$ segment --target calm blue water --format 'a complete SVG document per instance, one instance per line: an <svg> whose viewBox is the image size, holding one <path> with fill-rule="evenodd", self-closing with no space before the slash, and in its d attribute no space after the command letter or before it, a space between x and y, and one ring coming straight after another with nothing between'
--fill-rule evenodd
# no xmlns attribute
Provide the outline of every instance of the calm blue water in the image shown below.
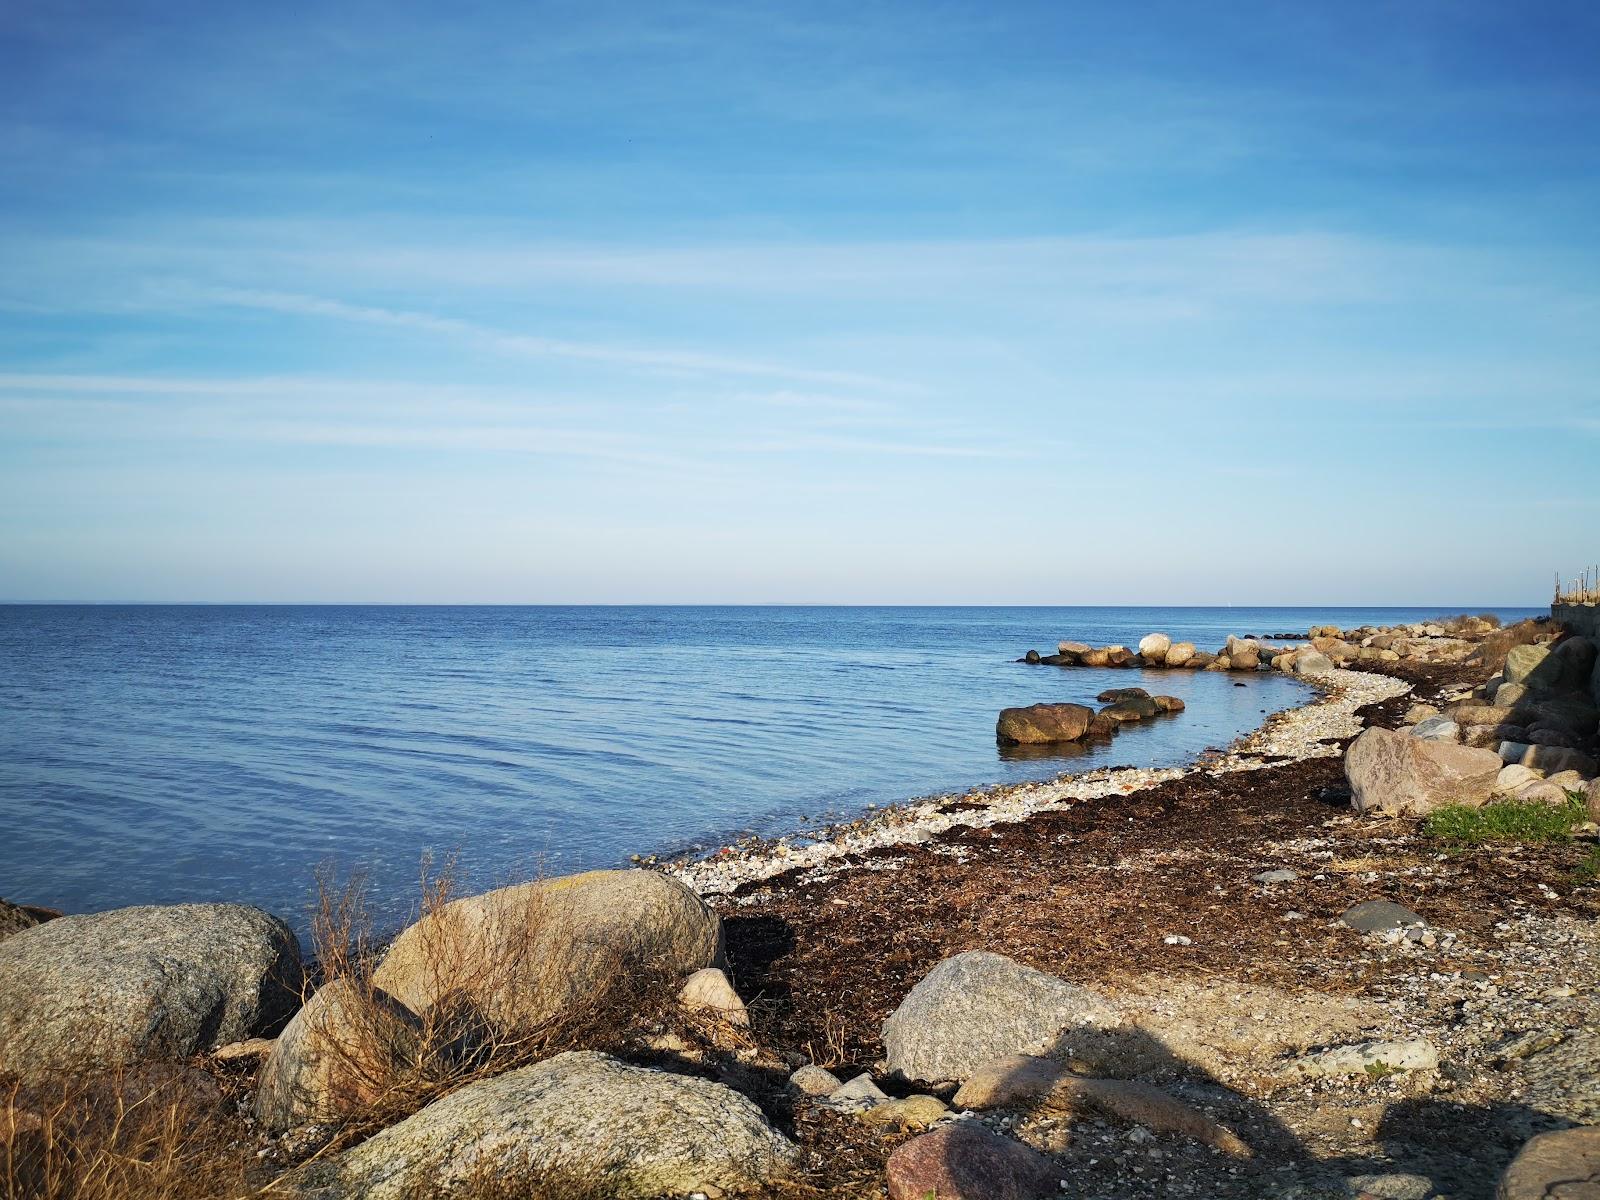
<svg viewBox="0 0 1600 1200"><path fill-rule="evenodd" d="M1172 765L1233 737L1301 696L1300 685L1271 673L1239 678L1215 673L1064 670L1013 663L1029 647L1050 651L1059 638L1130 644L1155 628L1214 650L1230 634L1302 631L1312 621L1350 624L1425 619L1438 610L1031 608L0 607L0 896L75 911L184 900L235 899L258 903L301 925L319 863L366 871L384 916L410 907L423 852L456 852L471 883L494 884L538 864L555 872L618 863L628 855L714 845L740 831L783 832L810 818L854 814L873 803L1114 763ZM1043 701L1088 701L1105 686L1140 684L1185 698L1187 713L1132 729L1080 758L1009 758L997 749L992 732L998 708Z"/></svg>

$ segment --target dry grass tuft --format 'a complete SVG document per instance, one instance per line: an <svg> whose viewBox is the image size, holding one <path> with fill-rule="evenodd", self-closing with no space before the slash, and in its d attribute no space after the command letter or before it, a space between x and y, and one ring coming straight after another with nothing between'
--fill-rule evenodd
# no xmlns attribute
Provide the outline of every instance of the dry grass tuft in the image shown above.
<svg viewBox="0 0 1600 1200"><path fill-rule="evenodd" d="M217 1092L195 1086L199 1073L127 1071L91 1080L26 1087L14 1084L0 1093L0 1198L12 1200L219 1200L253 1194L246 1172L253 1158Z"/></svg>
<svg viewBox="0 0 1600 1200"><path fill-rule="evenodd" d="M455 863L448 861L436 875L424 867L416 946L435 1001L417 1012L415 1026L400 1031L393 1017L394 1003L373 980L383 943L373 935L363 878L340 885L326 872L320 879L312 934L321 985L342 984L352 1001L342 1007L341 1019L319 1030L330 1075L340 1080L340 1127L317 1157L341 1150L464 1086L575 1049L625 1053L638 1050L670 1018L674 988L637 945L616 937L584 943L582 980L568 978L566 962L547 953L551 940L586 937L582 930L561 928L538 888L524 888L512 901L487 915L480 909L455 904ZM538 1008L517 1003L535 992L560 998L561 1003ZM387 1045L394 1053L374 1052Z"/></svg>

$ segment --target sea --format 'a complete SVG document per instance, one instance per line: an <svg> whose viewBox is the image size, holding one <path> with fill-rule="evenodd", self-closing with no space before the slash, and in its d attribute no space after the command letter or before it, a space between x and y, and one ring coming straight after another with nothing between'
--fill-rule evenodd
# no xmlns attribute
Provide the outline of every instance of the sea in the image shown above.
<svg viewBox="0 0 1600 1200"><path fill-rule="evenodd" d="M1030 647L1048 653L1060 639L1133 646L1152 630L1214 650L1230 635L1302 633L1312 624L1396 624L1462 611L1496 611L1509 622L1536 610L1482 608L852 607L0 606L0 897L79 913L140 904L226 900L262 905L304 932L319 885L360 883L378 921L401 921L416 905L420 880L448 870L462 889L629 862L630 856L710 853L747 835L797 833L912 798L1049 777L1105 765L1174 766L1230 741L1305 696L1304 684L1277 674L1065 669L1016 662ZM1042 702L1090 702L1103 688L1130 685L1181 696L1185 712L1131 727L1107 744L1026 755L997 746L993 728L1000 708Z"/></svg>

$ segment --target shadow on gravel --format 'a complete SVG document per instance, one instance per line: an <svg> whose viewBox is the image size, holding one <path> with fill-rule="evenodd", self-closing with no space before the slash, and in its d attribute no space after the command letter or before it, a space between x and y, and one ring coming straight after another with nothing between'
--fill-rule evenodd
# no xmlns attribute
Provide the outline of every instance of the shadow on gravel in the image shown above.
<svg viewBox="0 0 1600 1200"><path fill-rule="evenodd" d="M1393 1198L1446 1196L1453 1200L1492 1200L1500 1173L1530 1137L1574 1122L1518 1103L1471 1105L1433 1097L1401 1098L1387 1104L1373 1134L1371 1154L1342 1154L1310 1146L1264 1104L1234 1090L1148 1032L1138 1029L1064 1038L1045 1059L1018 1059L1016 1069L984 1080L982 1088L994 1102L984 1105L986 1115L1008 1117L1010 1131L1026 1144L1050 1154L1053 1177L1062 1193L1118 1200L1139 1197L1297 1197L1303 1200L1369 1195ZM967 1181L983 1195L982 1166L952 1157L943 1164L953 1182ZM1420 1184L1396 1176L1423 1177L1433 1185L1428 1192L1408 1190ZM1330 1113L1331 1121L1348 1121L1348 1107ZM955 1108L980 1096L957 1094Z"/></svg>

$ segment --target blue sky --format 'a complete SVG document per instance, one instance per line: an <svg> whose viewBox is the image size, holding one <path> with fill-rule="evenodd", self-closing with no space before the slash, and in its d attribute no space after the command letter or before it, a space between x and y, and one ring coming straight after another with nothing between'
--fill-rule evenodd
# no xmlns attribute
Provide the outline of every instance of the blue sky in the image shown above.
<svg viewBox="0 0 1600 1200"><path fill-rule="evenodd" d="M707 4L49 4L14 0L0 9L0 597L16 600L337 600L505 602L1535 603L1600 550L1600 5L1542 2Z"/></svg>

